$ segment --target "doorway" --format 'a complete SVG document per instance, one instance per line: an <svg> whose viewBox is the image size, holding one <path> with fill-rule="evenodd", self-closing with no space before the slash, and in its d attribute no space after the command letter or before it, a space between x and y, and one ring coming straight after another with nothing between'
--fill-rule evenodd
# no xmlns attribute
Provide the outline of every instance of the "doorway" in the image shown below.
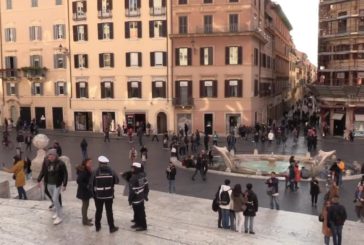
<svg viewBox="0 0 364 245"><path fill-rule="evenodd" d="M103 132L107 131L106 130L114 132L116 128L115 125L115 112L102 112L102 124Z"/></svg>
<svg viewBox="0 0 364 245"><path fill-rule="evenodd" d="M138 113L132 114L134 113L127 113L126 116L127 128L132 128L134 132L138 127L139 129L139 126L143 126L143 131L145 131L146 121L146 115L143 113Z"/></svg>
<svg viewBox="0 0 364 245"><path fill-rule="evenodd" d="M345 125L346 115L344 114L335 114L333 115L337 117L334 117L334 132L333 132L335 136L342 136L344 135ZM341 115L341 120L340 118Z"/></svg>
<svg viewBox="0 0 364 245"><path fill-rule="evenodd" d="M204 114L204 130L205 134L212 135L213 133L213 114L209 113L208 114Z"/></svg>
<svg viewBox="0 0 364 245"><path fill-rule="evenodd" d="M226 116L226 132L227 134L232 133L234 133L240 123L241 118L240 114L229 114L227 115Z"/></svg>
<svg viewBox="0 0 364 245"><path fill-rule="evenodd" d="M45 109L44 107L35 107L35 116L36 122L39 128L45 129L46 128L46 124Z"/></svg>
<svg viewBox="0 0 364 245"><path fill-rule="evenodd" d="M20 107L20 116L23 123L26 123L26 125L30 125L31 121L31 108L29 107Z"/></svg>
<svg viewBox="0 0 364 245"><path fill-rule="evenodd" d="M158 112L157 119L157 133L162 134L167 132L167 117L165 113L164 112L160 112L159 114Z"/></svg>
<svg viewBox="0 0 364 245"><path fill-rule="evenodd" d="M78 131L92 131L93 129L92 112L76 112L74 113L75 125L75 130Z"/></svg>
<svg viewBox="0 0 364 245"><path fill-rule="evenodd" d="M63 108L61 107L54 107L52 108L53 120L53 128L56 129L62 129L63 119Z"/></svg>

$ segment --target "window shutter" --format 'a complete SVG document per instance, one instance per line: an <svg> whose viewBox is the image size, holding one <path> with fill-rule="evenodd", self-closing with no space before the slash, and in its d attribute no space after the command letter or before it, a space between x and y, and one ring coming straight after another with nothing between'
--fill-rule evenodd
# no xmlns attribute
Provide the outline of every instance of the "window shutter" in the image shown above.
<svg viewBox="0 0 364 245"><path fill-rule="evenodd" d="M30 27L29 28L29 40L33 40L32 29L34 28Z"/></svg>
<svg viewBox="0 0 364 245"><path fill-rule="evenodd" d="M200 48L200 65L204 65L204 48Z"/></svg>
<svg viewBox="0 0 364 245"><path fill-rule="evenodd" d="M139 8L140 10L141 6L141 0L137 0L137 8Z"/></svg>
<svg viewBox="0 0 364 245"><path fill-rule="evenodd" d="M100 54L99 55L99 67L102 68L104 67L104 58L102 53Z"/></svg>
<svg viewBox="0 0 364 245"><path fill-rule="evenodd" d="M238 47L238 64L242 64L243 54L243 52L242 47Z"/></svg>
<svg viewBox="0 0 364 245"><path fill-rule="evenodd" d="M67 89L67 82L64 82L64 95L67 95L68 94Z"/></svg>
<svg viewBox="0 0 364 245"><path fill-rule="evenodd" d="M138 82L138 97L141 98L142 98L142 83L140 82Z"/></svg>
<svg viewBox="0 0 364 245"><path fill-rule="evenodd" d="M176 98L180 98L180 81L176 81L175 84L175 94L176 92L175 96Z"/></svg>
<svg viewBox="0 0 364 245"><path fill-rule="evenodd" d="M57 82L55 83L54 84L54 90L55 88L54 92L57 97L59 95L58 82Z"/></svg>
<svg viewBox="0 0 364 245"><path fill-rule="evenodd" d="M88 41L88 27L89 26L85 25L84 26L85 34L84 32L85 37L85 41Z"/></svg>
<svg viewBox="0 0 364 245"><path fill-rule="evenodd" d="M190 48L188 48L188 65L191 66L192 64L192 49Z"/></svg>
<svg viewBox="0 0 364 245"><path fill-rule="evenodd" d="M131 83L132 82L128 82L127 84L128 98L132 98Z"/></svg>
<svg viewBox="0 0 364 245"><path fill-rule="evenodd" d="M105 98L105 82L102 82L101 85L101 97L102 99Z"/></svg>
<svg viewBox="0 0 364 245"><path fill-rule="evenodd" d="M83 6L85 14L87 11L87 1L83 1Z"/></svg>
<svg viewBox="0 0 364 245"><path fill-rule="evenodd" d="M163 52L163 66L167 66L167 52Z"/></svg>
<svg viewBox="0 0 364 245"><path fill-rule="evenodd" d="M85 59L84 60L85 65L84 63L85 68L88 68L88 55L84 55Z"/></svg>
<svg viewBox="0 0 364 245"><path fill-rule="evenodd" d="M206 97L204 89L204 81L202 80L200 80L200 98L202 98Z"/></svg>
<svg viewBox="0 0 364 245"><path fill-rule="evenodd" d="M54 64L54 68L57 69L58 67L57 62L58 64L57 59L57 54L54 54L53 57Z"/></svg>
<svg viewBox="0 0 364 245"><path fill-rule="evenodd" d="M40 95L42 95L43 97L44 93L44 83L40 83Z"/></svg>
<svg viewBox="0 0 364 245"><path fill-rule="evenodd" d="M142 38L142 22L140 21L137 22L138 32L138 38Z"/></svg>
<svg viewBox="0 0 364 245"><path fill-rule="evenodd" d="M238 80L238 86L237 87L238 91L237 96L240 97L244 97L242 95L243 91L243 87L242 80Z"/></svg>
<svg viewBox="0 0 364 245"><path fill-rule="evenodd" d="M108 0L109 5L109 9L112 10L113 8L113 0Z"/></svg>
<svg viewBox="0 0 364 245"><path fill-rule="evenodd" d="M229 47L225 47L225 63L227 66L230 62L229 61Z"/></svg>
<svg viewBox="0 0 364 245"><path fill-rule="evenodd" d="M10 96L11 94L11 88L10 83L6 83L6 87L7 95Z"/></svg>
<svg viewBox="0 0 364 245"><path fill-rule="evenodd" d="M16 30L14 27L12 33L13 31L13 40L15 43L16 39Z"/></svg>
<svg viewBox="0 0 364 245"><path fill-rule="evenodd" d="M113 31L113 23L109 23L110 31L110 39L113 39L114 38Z"/></svg>
<svg viewBox="0 0 364 245"><path fill-rule="evenodd" d="M53 25L53 38L54 40L58 39L57 34L57 25Z"/></svg>
<svg viewBox="0 0 364 245"><path fill-rule="evenodd" d="M179 66L180 65L179 54L179 48L176 48L175 51L175 62L176 66Z"/></svg>
<svg viewBox="0 0 364 245"><path fill-rule="evenodd" d="M104 24L100 23L98 25L98 40L104 39L103 38L103 25Z"/></svg>
<svg viewBox="0 0 364 245"><path fill-rule="evenodd" d="M17 87L19 87L18 83L15 83L15 95L18 96L19 96L19 88Z"/></svg>
<svg viewBox="0 0 364 245"><path fill-rule="evenodd" d="M125 2L125 9L129 9L129 0L124 0Z"/></svg>
<svg viewBox="0 0 364 245"><path fill-rule="evenodd" d="M126 67L130 67L130 53L126 53Z"/></svg>
<svg viewBox="0 0 364 245"><path fill-rule="evenodd" d="M152 81L152 98L156 98L156 82L154 81Z"/></svg>
<svg viewBox="0 0 364 245"><path fill-rule="evenodd" d="M149 8L155 7L154 6L153 2L155 2L153 0L149 0Z"/></svg>
<svg viewBox="0 0 364 245"><path fill-rule="evenodd" d="M138 52L138 66L141 67L142 67L142 53L140 52Z"/></svg>
<svg viewBox="0 0 364 245"><path fill-rule="evenodd" d="M76 84L76 98L80 98L80 84L78 81Z"/></svg>
<svg viewBox="0 0 364 245"><path fill-rule="evenodd" d="M125 38L130 38L130 27L129 22L125 22ZM126 2L128 2L127 0Z"/></svg>
<svg viewBox="0 0 364 245"><path fill-rule="evenodd" d="M113 98L114 98L114 84L112 81L110 84L110 97Z"/></svg>
<svg viewBox="0 0 364 245"><path fill-rule="evenodd" d="M97 0L97 10L100 11L101 11L101 1L103 0Z"/></svg>
<svg viewBox="0 0 364 245"><path fill-rule="evenodd" d="M76 6L77 2L72 2L72 13L75 14L76 12L76 8L77 4Z"/></svg>
<svg viewBox="0 0 364 245"><path fill-rule="evenodd" d="M166 0L162 0L162 7L166 7Z"/></svg>
<svg viewBox="0 0 364 245"><path fill-rule="evenodd" d="M193 90L192 85L192 81L188 81L188 98L192 98L193 96L192 92L193 94L193 92L192 88Z"/></svg>
<svg viewBox="0 0 364 245"><path fill-rule="evenodd" d="M42 40L42 29L39 25L38 31L39 29L39 40Z"/></svg>
<svg viewBox="0 0 364 245"><path fill-rule="evenodd" d="M213 97L215 98L219 97L217 95L218 88L217 85L218 87L217 80L214 80L213 83Z"/></svg>
<svg viewBox="0 0 364 245"><path fill-rule="evenodd" d="M31 86L31 93L34 97L35 93L35 86L34 81Z"/></svg>
<svg viewBox="0 0 364 245"><path fill-rule="evenodd" d="M78 41L78 35L76 34L78 34L77 30L77 26L73 26L73 39L74 41Z"/></svg>
<svg viewBox="0 0 364 245"><path fill-rule="evenodd" d="M67 59L66 55L62 55L63 62L64 66L63 68L67 68Z"/></svg>
<svg viewBox="0 0 364 245"><path fill-rule="evenodd" d="M114 55L112 52L110 55L110 61L111 65L110 63L111 67L114 67Z"/></svg>
<svg viewBox="0 0 364 245"><path fill-rule="evenodd" d="M209 53L208 59L209 65L213 65L213 49L214 48L210 47L208 49L208 55Z"/></svg>
<svg viewBox="0 0 364 245"><path fill-rule="evenodd" d="M66 39L66 29L65 24L62 24L63 40L64 39Z"/></svg>
<svg viewBox="0 0 364 245"><path fill-rule="evenodd" d="M74 55L74 66L75 68L79 68L79 62L78 55Z"/></svg>
<svg viewBox="0 0 364 245"><path fill-rule="evenodd" d="M166 82L163 82L163 94L162 92L163 98L166 98Z"/></svg>
<svg viewBox="0 0 364 245"><path fill-rule="evenodd" d="M225 80L225 98L226 98L230 97L229 90L229 80Z"/></svg>
<svg viewBox="0 0 364 245"><path fill-rule="evenodd" d="M150 64L152 67L155 66L155 53L154 52L150 52Z"/></svg>
<svg viewBox="0 0 364 245"><path fill-rule="evenodd" d="M149 35L151 38L154 37L154 21L149 21Z"/></svg>
<svg viewBox="0 0 364 245"><path fill-rule="evenodd" d="M89 83L85 83L85 97L88 98L89 97L88 84Z"/></svg>
<svg viewBox="0 0 364 245"><path fill-rule="evenodd" d="M162 34L161 32L162 35L160 36L165 37L167 36L167 22L168 21L164 20L162 22Z"/></svg>

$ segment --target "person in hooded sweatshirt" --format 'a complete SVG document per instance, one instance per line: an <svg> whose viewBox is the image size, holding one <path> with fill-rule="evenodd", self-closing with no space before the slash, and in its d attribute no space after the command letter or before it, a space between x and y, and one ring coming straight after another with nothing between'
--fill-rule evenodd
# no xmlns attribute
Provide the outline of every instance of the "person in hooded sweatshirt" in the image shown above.
<svg viewBox="0 0 364 245"><path fill-rule="evenodd" d="M230 224L230 212L231 206L230 202L232 202L232 190L230 186L230 180L228 179L227 178L224 182L224 184L220 186L219 190L219 194L218 199L220 204L219 206L221 210L222 222L222 228L227 229L228 229L234 224Z"/></svg>

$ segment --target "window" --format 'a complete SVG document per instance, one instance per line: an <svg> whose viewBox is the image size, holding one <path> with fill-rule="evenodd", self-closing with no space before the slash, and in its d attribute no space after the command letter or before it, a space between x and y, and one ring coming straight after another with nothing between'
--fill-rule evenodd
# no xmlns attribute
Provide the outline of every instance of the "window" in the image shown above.
<svg viewBox="0 0 364 245"><path fill-rule="evenodd" d="M205 5L207 3L213 3L213 0L204 0Z"/></svg>
<svg viewBox="0 0 364 245"><path fill-rule="evenodd" d="M231 3L239 2L239 0L229 0L230 4Z"/></svg>
<svg viewBox="0 0 364 245"><path fill-rule="evenodd" d="M30 41L38 41L42 40L42 33L41 26L31 26L30 28L29 26Z"/></svg>
<svg viewBox="0 0 364 245"><path fill-rule="evenodd" d="M5 75L7 77L16 77L17 75L17 57L15 56L5 56L5 70L6 68Z"/></svg>
<svg viewBox="0 0 364 245"><path fill-rule="evenodd" d="M258 80L254 80L254 96L258 96L259 94L259 84Z"/></svg>
<svg viewBox="0 0 364 245"><path fill-rule="evenodd" d="M259 65L259 53L257 48L254 48L254 65L257 66Z"/></svg>
<svg viewBox="0 0 364 245"><path fill-rule="evenodd" d="M141 0L124 0L125 2L125 9L126 17L131 17L140 16Z"/></svg>
<svg viewBox="0 0 364 245"><path fill-rule="evenodd" d="M190 48L177 48L175 51L176 66L188 66L192 65L192 49Z"/></svg>
<svg viewBox="0 0 364 245"><path fill-rule="evenodd" d="M99 66L100 68L109 67L114 67L114 54L112 53L103 53L99 54Z"/></svg>
<svg viewBox="0 0 364 245"><path fill-rule="evenodd" d="M188 32L188 20L187 16L179 16L179 23L178 21L179 25L179 34L187 34Z"/></svg>
<svg viewBox="0 0 364 245"><path fill-rule="evenodd" d="M129 81L127 85L128 87L128 98L142 98L141 82L137 81Z"/></svg>
<svg viewBox="0 0 364 245"><path fill-rule="evenodd" d="M126 53L126 66L129 67L141 67L142 65L142 53L140 52L130 52Z"/></svg>
<svg viewBox="0 0 364 245"><path fill-rule="evenodd" d="M42 96L43 94L43 83L37 82L33 82L32 85L32 95L35 96Z"/></svg>
<svg viewBox="0 0 364 245"><path fill-rule="evenodd" d="M200 65L213 65L213 48L211 47L202 47L204 48L200 48Z"/></svg>
<svg viewBox="0 0 364 245"><path fill-rule="evenodd" d="M225 60L225 64L233 65L242 64L242 47L226 47Z"/></svg>
<svg viewBox="0 0 364 245"><path fill-rule="evenodd" d="M193 94L192 87L192 81L176 81L175 84L175 94L176 97L173 104L181 106L191 105L193 104L193 100L192 95Z"/></svg>
<svg viewBox="0 0 364 245"><path fill-rule="evenodd" d="M108 40L113 39L113 23L99 23L98 26L98 39L101 40Z"/></svg>
<svg viewBox="0 0 364 245"><path fill-rule="evenodd" d="M107 98L114 98L113 83L112 81L105 81L101 82L101 97L102 99Z"/></svg>
<svg viewBox="0 0 364 245"><path fill-rule="evenodd" d="M261 53L261 66L264 68L266 68L267 64L266 63L266 55L263 53Z"/></svg>
<svg viewBox="0 0 364 245"><path fill-rule="evenodd" d="M65 33L66 35L65 29L65 25L63 24L57 24L53 26L53 32L54 40L61 39L65 39Z"/></svg>
<svg viewBox="0 0 364 245"><path fill-rule="evenodd" d="M7 10L12 9L12 0L6 0L6 9L9 9Z"/></svg>
<svg viewBox="0 0 364 245"><path fill-rule="evenodd" d="M167 52L151 52L150 55L150 63L152 67L157 66L166 66L167 64Z"/></svg>
<svg viewBox="0 0 364 245"><path fill-rule="evenodd" d="M149 0L150 15L153 16L162 16L166 14L166 0Z"/></svg>
<svg viewBox="0 0 364 245"><path fill-rule="evenodd" d="M183 4L187 4L187 0L178 0L178 4L182 5Z"/></svg>
<svg viewBox="0 0 364 245"><path fill-rule="evenodd" d="M125 22L125 38L142 38L142 22L140 21L128 21L130 22Z"/></svg>
<svg viewBox="0 0 364 245"><path fill-rule="evenodd" d="M213 16L211 15L205 15L204 18L204 33L212 33L213 31Z"/></svg>
<svg viewBox="0 0 364 245"><path fill-rule="evenodd" d="M15 42L16 40L16 29L14 28L5 28L5 41L8 42Z"/></svg>
<svg viewBox="0 0 364 245"><path fill-rule="evenodd" d="M238 14L230 14L229 17L229 32L238 32Z"/></svg>
<svg viewBox="0 0 364 245"><path fill-rule="evenodd" d="M31 67L40 68L42 67L42 57L39 55L31 55L30 58L30 65Z"/></svg>
<svg viewBox="0 0 364 245"><path fill-rule="evenodd" d="M152 84L152 98L166 98L166 85L165 81L153 81Z"/></svg>
<svg viewBox="0 0 364 245"><path fill-rule="evenodd" d="M77 26L73 26L73 37L74 41L87 41L88 39L88 34L87 25L75 25Z"/></svg>
<svg viewBox="0 0 364 245"><path fill-rule="evenodd" d="M62 0L55 0L55 4L58 5L62 5Z"/></svg>
<svg viewBox="0 0 364 245"><path fill-rule="evenodd" d="M55 69L66 68L66 55L62 54L54 54L54 67Z"/></svg>
<svg viewBox="0 0 364 245"><path fill-rule="evenodd" d="M200 82L200 98L216 98L217 96L217 81L215 80L203 80L201 81Z"/></svg>
<svg viewBox="0 0 364 245"><path fill-rule="evenodd" d="M112 17L112 0L98 0L97 3L98 17L101 18L108 18Z"/></svg>
<svg viewBox="0 0 364 245"><path fill-rule="evenodd" d="M38 7L38 0L31 0L31 7Z"/></svg>
<svg viewBox="0 0 364 245"><path fill-rule="evenodd" d="M83 81L81 81L76 83L76 98L88 98L88 83Z"/></svg>
<svg viewBox="0 0 364 245"><path fill-rule="evenodd" d="M88 55L86 54L77 54L75 55L74 56L74 62L75 68L88 68Z"/></svg>
<svg viewBox="0 0 364 245"><path fill-rule="evenodd" d="M18 84L13 82L10 82L6 83L6 86L7 96L17 96L18 94Z"/></svg>
<svg viewBox="0 0 364 245"><path fill-rule="evenodd" d="M149 21L149 36L152 37L166 37L167 33L167 22L164 20L159 20L155 21Z"/></svg>
<svg viewBox="0 0 364 245"><path fill-rule="evenodd" d="M242 80L226 80L225 83L225 96L226 98L233 97L242 97Z"/></svg>
<svg viewBox="0 0 364 245"><path fill-rule="evenodd" d="M85 1L75 1L77 2L72 2L72 6L73 20L84 20L86 19L87 7L87 2Z"/></svg>
<svg viewBox="0 0 364 245"><path fill-rule="evenodd" d="M63 81L57 81L55 84L55 94L56 96L65 95L67 94L66 85L67 84Z"/></svg>

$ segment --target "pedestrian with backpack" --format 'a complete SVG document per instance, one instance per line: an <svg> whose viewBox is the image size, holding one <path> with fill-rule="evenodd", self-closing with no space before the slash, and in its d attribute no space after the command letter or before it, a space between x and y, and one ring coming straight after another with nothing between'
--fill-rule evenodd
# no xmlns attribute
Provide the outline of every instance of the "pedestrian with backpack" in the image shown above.
<svg viewBox="0 0 364 245"><path fill-rule="evenodd" d="M256 215L257 210L258 212L258 201L257 196L253 190L252 189L253 187L251 183L246 184L246 190L244 194L244 195L246 199L246 208L244 212L245 219L244 222L245 233L254 234L255 234L254 229L254 218Z"/></svg>
<svg viewBox="0 0 364 245"><path fill-rule="evenodd" d="M91 176L89 185L93 193L95 204L96 209L95 218L95 224L96 232L99 232L101 228L101 221L104 204L106 211L110 234L116 232L119 228L114 225L113 211L112 208L114 196L114 185L119 183L119 178L109 165L109 159L104 156L98 156L99 167L95 170L94 170Z"/></svg>
<svg viewBox="0 0 364 245"><path fill-rule="evenodd" d="M174 190L176 189L175 186L176 167L175 166L172 162L169 162L169 164L166 170L166 174L168 182L169 188L169 193L173 193L177 192Z"/></svg>
<svg viewBox="0 0 364 245"><path fill-rule="evenodd" d="M219 206L221 210L222 222L222 228L227 229L229 229L232 224L229 222L230 218L230 202L231 200L232 190L230 186L230 180L228 179L227 178L224 182L224 184L220 186L219 193Z"/></svg>
<svg viewBox="0 0 364 245"><path fill-rule="evenodd" d="M347 215L345 207L343 205L339 204L339 198L340 197L336 196L331 200L331 205L328 209L328 225L332 233L334 245L341 245L342 239L342 234L343 226L347 218Z"/></svg>

